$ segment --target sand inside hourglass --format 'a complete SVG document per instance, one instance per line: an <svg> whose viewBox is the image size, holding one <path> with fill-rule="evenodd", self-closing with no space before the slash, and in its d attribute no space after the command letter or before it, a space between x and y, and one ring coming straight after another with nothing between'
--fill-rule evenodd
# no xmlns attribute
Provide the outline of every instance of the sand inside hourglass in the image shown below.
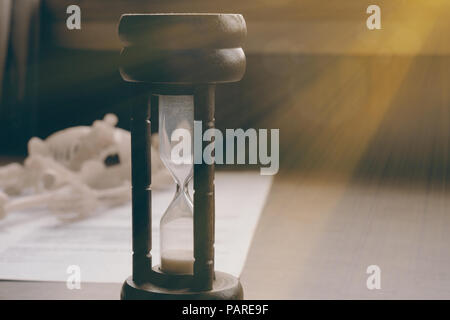
<svg viewBox="0 0 450 320"><path fill-rule="evenodd" d="M166 250L162 253L161 258L161 270L167 273L180 274L193 274L193 266L194 262L192 250L171 249L173 250Z"/></svg>
<svg viewBox="0 0 450 320"><path fill-rule="evenodd" d="M193 253L193 206L192 201L188 193L188 184L192 177L193 173L193 156L192 151L179 154L173 152L176 146L183 141L192 146L193 128L193 96L169 96L161 95L159 98L159 112L160 154L161 160L172 175L176 184L176 194L160 221L161 271L172 274L193 274L193 266L194 262ZM189 133L187 137L178 137L173 133L182 129L180 132ZM173 158L174 154L177 155L177 162ZM178 161L179 156L183 161Z"/></svg>

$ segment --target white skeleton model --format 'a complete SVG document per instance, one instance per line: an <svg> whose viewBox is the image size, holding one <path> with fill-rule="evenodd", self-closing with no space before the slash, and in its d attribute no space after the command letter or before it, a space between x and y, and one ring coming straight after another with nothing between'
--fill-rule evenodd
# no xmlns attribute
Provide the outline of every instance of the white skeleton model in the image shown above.
<svg viewBox="0 0 450 320"><path fill-rule="evenodd" d="M44 140L33 138L28 143L28 156L23 164L13 163L0 168L0 194L0 220L9 212L45 206L51 211L69 218L80 218L93 214L99 206L113 206L123 204L131 199L131 143L130 132L116 127L118 119L114 114L106 114L103 120L95 121L92 126L81 126L69 128L55 133ZM171 179L169 174L162 163L156 150L158 139L155 135L152 139L152 187L162 187L167 185Z"/></svg>

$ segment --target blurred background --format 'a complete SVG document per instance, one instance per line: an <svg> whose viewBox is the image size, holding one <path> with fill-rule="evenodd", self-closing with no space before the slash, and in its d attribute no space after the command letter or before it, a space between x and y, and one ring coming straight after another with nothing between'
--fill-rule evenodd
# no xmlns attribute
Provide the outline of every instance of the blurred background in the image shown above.
<svg viewBox="0 0 450 320"><path fill-rule="evenodd" d="M366 9L374 1L348 0L321 1L313 0L231 0L223 1L213 0L0 0L0 154L5 155L23 155L26 151L26 142L32 136L46 137L53 132L73 125L88 124L110 111L118 114L121 128L129 128L129 98L117 69L117 61L121 46L117 34L117 24L121 13L140 12L221 12L242 13L247 21L248 39L244 48L247 56L247 72L242 82L217 86L216 120L218 128L280 128L280 167L302 171L358 177L393 177L407 180L430 179L444 183L449 180L450 126L450 56L449 23L450 3L443 0L428 1L380 0L382 29L370 31L366 26ZM80 5L82 14L82 30L67 30L66 25L66 7L72 4Z"/></svg>

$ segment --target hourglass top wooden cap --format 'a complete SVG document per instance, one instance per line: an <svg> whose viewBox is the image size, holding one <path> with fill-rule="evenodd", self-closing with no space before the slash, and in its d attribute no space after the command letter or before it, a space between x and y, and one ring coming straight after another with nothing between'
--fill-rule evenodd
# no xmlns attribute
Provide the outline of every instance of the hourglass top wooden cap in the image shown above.
<svg viewBox="0 0 450 320"><path fill-rule="evenodd" d="M244 18L239 14L199 14L171 13L169 14L126 14L122 16L119 25L119 36L124 46L121 54L120 69L123 79L127 81L163 84L186 84L219 83L239 81L245 73L246 61L242 48L247 32Z"/></svg>

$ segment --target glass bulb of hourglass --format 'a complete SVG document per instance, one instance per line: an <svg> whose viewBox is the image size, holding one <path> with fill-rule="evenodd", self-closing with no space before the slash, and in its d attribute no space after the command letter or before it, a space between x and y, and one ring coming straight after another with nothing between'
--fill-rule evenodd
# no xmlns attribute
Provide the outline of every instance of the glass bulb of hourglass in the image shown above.
<svg viewBox="0 0 450 320"><path fill-rule="evenodd" d="M194 103L192 96L159 96L159 121L160 155L164 164L170 172L176 184L176 193L161 219L160 226L160 238L161 270L166 273L179 274L193 274L193 204L188 191L188 185L193 175L193 157L192 148ZM190 147L190 152L186 154L177 153L177 149L182 152L188 150L187 148L176 148L184 142ZM183 138L191 141L181 141Z"/></svg>

